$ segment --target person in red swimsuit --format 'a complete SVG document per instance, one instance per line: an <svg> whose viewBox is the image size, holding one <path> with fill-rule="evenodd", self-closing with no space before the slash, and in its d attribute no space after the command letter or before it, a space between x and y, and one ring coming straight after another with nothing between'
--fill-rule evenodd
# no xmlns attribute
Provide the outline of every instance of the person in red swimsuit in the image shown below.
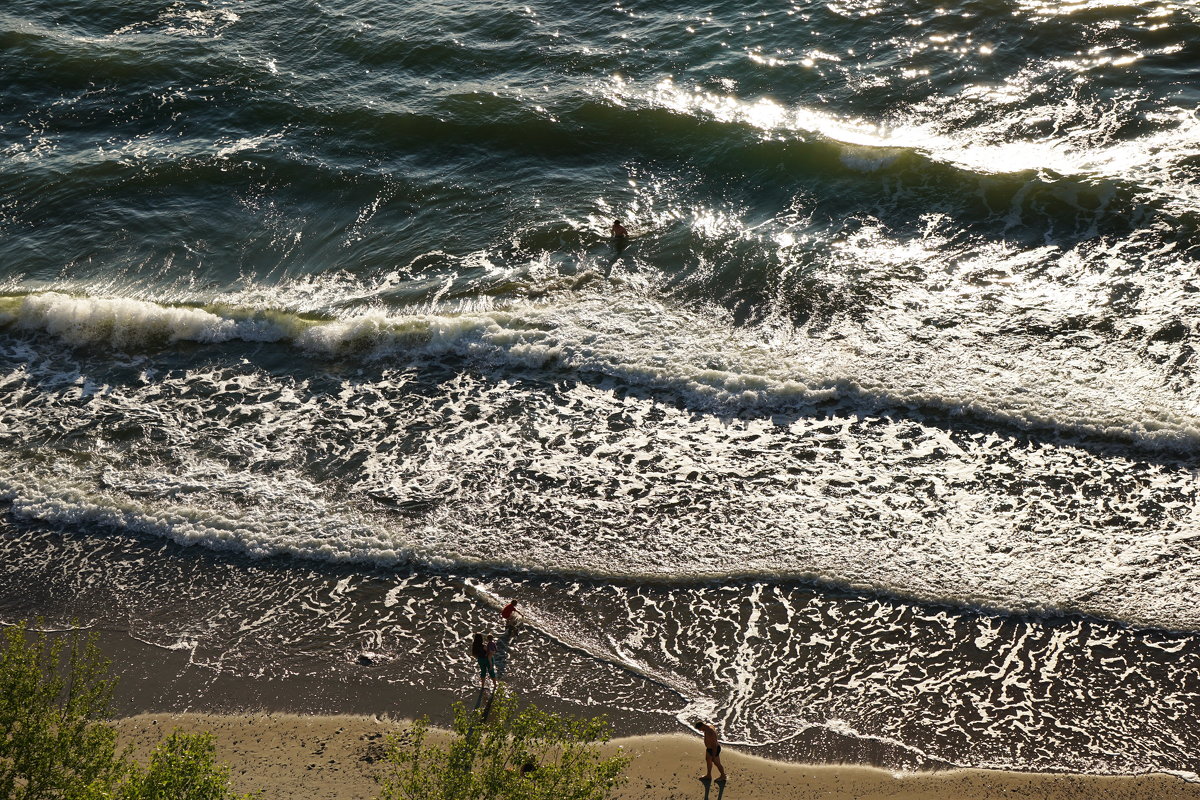
<svg viewBox="0 0 1200 800"><path fill-rule="evenodd" d="M516 609L517 604L517 600L512 600L501 610L501 616L504 620L507 628L511 630L515 628L520 616Z"/></svg>

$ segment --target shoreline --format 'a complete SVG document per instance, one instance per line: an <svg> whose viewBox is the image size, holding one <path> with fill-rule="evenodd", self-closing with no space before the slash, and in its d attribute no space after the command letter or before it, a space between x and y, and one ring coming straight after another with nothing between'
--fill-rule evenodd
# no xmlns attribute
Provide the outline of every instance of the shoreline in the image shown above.
<svg viewBox="0 0 1200 800"><path fill-rule="evenodd" d="M1200 800L1200 785L1163 773L1117 776L1068 773L1032 773L975 769L936 770L904 773L857 765L820 765L775 761L728 747L721 752L730 779L724 784L706 784L697 779L705 766L700 738L676 733L615 738L606 748L622 748L633 756L624 786L613 795L614 800L720 800L805 800L809 798L856 798L860 800L986 800L1017 797L1051 800L1098 796L1110 800ZM403 727L406 721L377 716L247 712L243 713L142 713L115 720L120 744L130 746L138 760L144 760L159 738L176 729L189 732L208 731L216 736L217 761L229 766L232 784L239 793L264 789L263 800L297 800L318 797L334 800L369 800L377 795L386 735Z"/></svg>
<svg viewBox="0 0 1200 800"><path fill-rule="evenodd" d="M148 643L123 630L95 628L99 646L119 675L113 713L122 718L148 714L264 715L339 716L405 720L427 715L435 726L447 726L452 721L454 702L471 702L477 693L476 679L455 689L422 687L404 683L396 664L365 667L347 659L346 668L336 675L249 676L225 674L194 664L187 649L167 649ZM817 727L791 741L804 743L803 755L796 757L787 749L772 745L742 745L741 750L784 763L838 763L892 769L949 769L953 766L931 758L912 764L907 749L868 738L860 738ZM675 715L658 709L607 708L573 703L532 691L523 695L543 709L572 716L592 716L603 712L622 737L683 735Z"/></svg>

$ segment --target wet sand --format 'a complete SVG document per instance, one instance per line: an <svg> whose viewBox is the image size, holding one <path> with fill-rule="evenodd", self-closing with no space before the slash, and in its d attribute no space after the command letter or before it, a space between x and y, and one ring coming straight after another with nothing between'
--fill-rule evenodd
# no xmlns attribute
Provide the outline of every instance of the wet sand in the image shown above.
<svg viewBox="0 0 1200 800"><path fill-rule="evenodd" d="M809 798L854 798L858 800L990 800L994 798L1044 800L1103 798L1107 800L1166 800L1200 798L1200 785L1161 774L1120 777L961 770L901 774L868 767L809 765L772 761L725 748L721 756L730 775L727 783L702 783L703 751L699 738L680 735L656 735L616 739L609 747L622 747L634 756L625 786L614 796L623 800L805 800ZM136 755L143 760L158 740L172 730L212 732L216 736L218 759L231 767L232 784L240 791L264 790L265 800L324 798L332 800L363 800L377 796L377 778L383 771L384 738L403 724L386 717L344 715L244 714L143 714L118 720L121 742L132 746Z"/></svg>

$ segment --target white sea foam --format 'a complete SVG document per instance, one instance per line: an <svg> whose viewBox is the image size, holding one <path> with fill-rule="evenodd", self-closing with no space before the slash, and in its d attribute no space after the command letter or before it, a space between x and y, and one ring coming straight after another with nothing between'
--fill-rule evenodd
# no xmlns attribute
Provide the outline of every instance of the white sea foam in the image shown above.
<svg viewBox="0 0 1200 800"><path fill-rule="evenodd" d="M109 527L237 552L386 565L412 561L458 569L485 565L535 573L634 576L665 580L752 574L816 579L961 604L1049 612L1069 610L1171 626L1200 626L1197 598L1178 587L1200 585L1200 563L1188 553L1197 534L1194 484L1187 468L1089 448L1086 436L1112 437L1151 452L1193 446L1197 421L1171 399L1137 392L1143 373L1114 359L1105 372L1074 378L1035 358L1006 372L986 364L994 355L981 345L966 364L953 353L907 353L867 340L769 339L761 330L731 327L717 315L671 309L640 294L609 291L473 314L365 314L322 322L266 311L162 306L148 302L41 294L19 299L10 328L48 332L63 342L133 348L186 340L219 345L240 338L300 348L316 361L278 376L248 364L181 369L164 379L145 369L140 384L108 381L51 340L9 336L11 372L0 376L0 433L8 443L37 442L43 431L66 431L89 458L64 458L45 450L46 468L10 459L0 478L0 491L17 515L82 528ZM334 392L313 385L321 358L359 358L363 373ZM420 364L459 365L452 389L423 389ZM152 436L155 468L116 442ZM955 418L974 417L974 427L959 431ZM423 508L414 518L391 509Z"/></svg>
<svg viewBox="0 0 1200 800"><path fill-rule="evenodd" d="M319 323L288 314L224 308L179 307L122 298L89 298L50 292L26 295L8 319L20 329L45 331L74 346L101 344L115 348L137 348L165 342L288 342L320 356L359 352L374 360L391 354L432 355L455 352L537 369L561 369L616 378L635 386L679 392L710 407L734 411L804 408L837 400L869 414L899 408L927 408L993 422L1019 430L1044 431L1122 441L1145 447L1186 451L1200 444L1200 418L1193 409L1172 404L1170 397L1161 397L1140 364L1112 364L1108 374L1075 375L1021 368L988 370L986 350L974 352L971 364L958 361L958 354L896 353L871 342L811 341L796 336L783 344L767 345L754 330L740 331L704 315L674 310L640 296L584 298L566 305L536 304L482 313L396 315L377 311Z"/></svg>
<svg viewBox="0 0 1200 800"><path fill-rule="evenodd" d="M278 341L288 335L277 323L256 319L234 319L198 308L169 306L127 298L95 298L64 295L56 291L25 296L16 317L17 326L29 330L43 330L74 346L101 344L116 348L137 347L161 341L187 341L217 343L234 340L253 341Z"/></svg>

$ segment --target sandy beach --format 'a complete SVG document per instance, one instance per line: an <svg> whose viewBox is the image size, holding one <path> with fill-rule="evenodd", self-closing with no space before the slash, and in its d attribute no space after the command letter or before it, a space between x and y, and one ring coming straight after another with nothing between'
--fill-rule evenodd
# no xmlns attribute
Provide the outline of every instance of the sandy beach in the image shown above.
<svg viewBox="0 0 1200 800"><path fill-rule="evenodd" d="M857 800L953 800L1103 798L1107 800L1158 800L1200 798L1200 786L1163 774L1115 777L974 770L960 770L903 774L865 767L792 764L763 759L726 748L722 755L730 777L727 783L706 785L697 779L704 767L700 739L681 735L631 737L614 740L609 747L623 747L634 756L625 786L615 795L622 800L804 800L808 798L853 798ZM138 757L143 759L161 737L173 730L208 731L216 735L218 759L230 766L233 784L240 792L263 789L266 800L325 798L332 800L365 800L377 795L376 779L383 769L383 743L386 735L404 724L388 718L344 715L316 716L285 714L146 714L123 718L117 722L122 743L130 745Z"/></svg>

